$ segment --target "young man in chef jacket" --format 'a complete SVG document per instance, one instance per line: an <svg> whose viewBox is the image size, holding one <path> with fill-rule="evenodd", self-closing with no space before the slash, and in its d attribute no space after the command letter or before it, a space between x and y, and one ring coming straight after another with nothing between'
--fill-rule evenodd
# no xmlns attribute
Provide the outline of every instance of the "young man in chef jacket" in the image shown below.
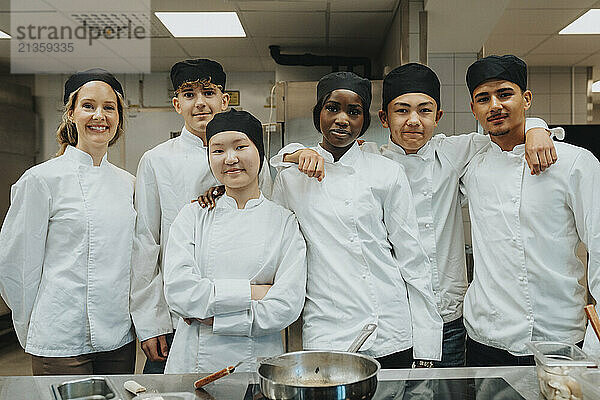
<svg viewBox="0 0 600 400"><path fill-rule="evenodd" d="M532 94L527 88L526 64L514 55L484 57L472 64L467 71L467 83L471 96L471 108L474 116L491 138L492 144L472 159L462 179L462 188L468 197L474 250L474 279L465 295L464 316L468 335L467 346L467 366L530 365L534 362L526 343L532 341L557 341L581 344L584 338L586 320L584 309L586 302L585 267L575 254L580 239L586 246L589 253L588 281L592 295L598 299L598 267L600 255L600 163L588 150L565 143L555 143L557 162L539 176L531 176L526 169L524 157L525 113L532 103Z"/></svg>
<svg viewBox="0 0 600 400"><path fill-rule="evenodd" d="M443 114L440 99L440 83L436 74L429 67L415 63L409 63L392 70L385 78L383 84L383 103L379 116L384 127L390 130L389 142L380 148L373 142L365 142L361 149L385 156L402 164L410 183L418 220L420 236L432 266L432 285L440 314L444 321L444 332L442 361L433 363L437 367L456 367L465 365L465 345L466 333L462 318L462 305L467 286L461 201L459 193L459 180L471 158L490 144L490 137L476 133L446 137L443 133L433 137L433 132ZM553 159L546 159L546 150L553 151L553 143L545 129L547 125L541 120L533 118L529 120L527 137L532 173L538 173L553 163ZM298 166L310 171L310 159ZM319 156L312 163L316 166L320 161ZM543 149L538 155L535 150L538 146Z"/></svg>
<svg viewBox="0 0 600 400"><path fill-rule="evenodd" d="M163 293L163 257L171 224L183 206L211 187L218 184L209 169L206 146L206 126L215 114L227 110L230 96L225 92L226 75L219 63L206 59L183 60L173 65L170 75L175 93L172 102L175 111L182 117L184 124L180 136L169 140L146 152L142 157L138 167L135 194L135 206L137 214L132 260L131 315L143 350L147 358L144 373L163 373L173 335L173 330L178 318L171 315ZM260 190L269 197L272 185L268 168L263 168L259 178Z"/></svg>

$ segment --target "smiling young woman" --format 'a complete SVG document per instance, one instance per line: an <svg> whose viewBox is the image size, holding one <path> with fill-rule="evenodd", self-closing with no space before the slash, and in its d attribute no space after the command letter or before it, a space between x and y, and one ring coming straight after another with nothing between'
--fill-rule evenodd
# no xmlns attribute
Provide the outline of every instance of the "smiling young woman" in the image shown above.
<svg viewBox="0 0 600 400"><path fill-rule="evenodd" d="M59 147L58 157L28 169L11 188L11 203L0 236L0 292L11 309L16 332L22 346L32 357L33 375L58 375L121 374L133 373L135 360L135 338L131 323L129 301L130 265L135 216L133 205L134 176L109 163L106 157L107 148L116 141L122 132L123 120L123 89L113 75L103 70L95 69L72 75L65 84L63 120L57 132Z"/></svg>
<svg viewBox="0 0 600 400"><path fill-rule="evenodd" d="M214 371L236 364L242 354L247 360L236 371L256 372L256 357L269 357L283 353L280 332L299 317L304 302L306 281L306 246L294 215L289 211L265 198L259 188L258 178L264 157L261 123L248 112L232 110L218 114L207 124L206 134L210 167L216 179L225 185L225 195L218 199L213 210L203 208L194 202L183 207L171 226L166 250L164 275L165 297L170 309L186 319L179 321L164 373L196 373Z"/></svg>

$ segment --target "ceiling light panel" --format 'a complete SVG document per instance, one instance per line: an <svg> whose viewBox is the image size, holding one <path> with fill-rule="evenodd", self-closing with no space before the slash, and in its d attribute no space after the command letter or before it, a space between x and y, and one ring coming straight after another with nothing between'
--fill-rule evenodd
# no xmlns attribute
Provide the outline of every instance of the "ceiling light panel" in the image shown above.
<svg viewBox="0 0 600 400"><path fill-rule="evenodd" d="M559 32L559 34L600 34L600 9L591 9Z"/></svg>
<svg viewBox="0 0 600 400"><path fill-rule="evenodd" d="M155 12L155 14L175 38L192 37L246 37L246 34L236 13L234 12Z"/></svg>

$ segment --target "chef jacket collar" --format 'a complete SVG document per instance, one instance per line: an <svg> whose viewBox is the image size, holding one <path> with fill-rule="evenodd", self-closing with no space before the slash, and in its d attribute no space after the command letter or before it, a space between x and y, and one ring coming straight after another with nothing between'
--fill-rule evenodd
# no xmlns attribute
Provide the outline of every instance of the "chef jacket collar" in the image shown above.
<svg viewBox="0 0 600 400"><path fill-rule="evenodd" d="M224 193L223 196L217 200L215 208L220 209L233 209L237 210L237 203L235 199L231 197ZM248 210L256 207L262 203L265 199L261 191L259 198L255 199L249 199L244 208L238 211Z"/></svg>
<svg viewBox="0 0 600 400"><path fill-rule="evenodd" d="M64 153L65 157L78 163L84 165L93 166L93 159L91 155L86 152L75 147L70 145L68 145ZM100 166L103 166L106 162L107 158L107 154L105 154L101 161Z"/></svg>
<svg viewBox="0 0 600 400"><path fill-rule="evenodd" d="M431 140L423 146L418 150L416 154L409 154L409 156L417 156L425 160L430 159L432 155L432 148L430 144ZM391 136L388 140L388 149L403 155L407 155L406 151L403 148L392 141Z"/></svg>
<svg viewBox="0 0 600 400"><path fill-rule="evenodd" d="M191 145L203 148L207 148L206 147L203 142L202 139L190 132L184 127L182 128L181 135L182 139L187 143Z"/></svg>
<svg viewBox="0 0 600 400"><path fill-rule="evenodd" d="M336 162L334 162L333 155L322 147L320 143L315 150L323 157L325 162L343 166L355 170L355 164L358 158L361 153L358 143L355 141L349 150Z"/></svg>
<svg viewBox="0 0 600 400"><path fill-rule="evenodd" d="M492 141L491 142L491 150L495 153L505 153L520 157L525 155L525 144L521 144L516 146L510 151L503 151L499 145Z"/></svg>

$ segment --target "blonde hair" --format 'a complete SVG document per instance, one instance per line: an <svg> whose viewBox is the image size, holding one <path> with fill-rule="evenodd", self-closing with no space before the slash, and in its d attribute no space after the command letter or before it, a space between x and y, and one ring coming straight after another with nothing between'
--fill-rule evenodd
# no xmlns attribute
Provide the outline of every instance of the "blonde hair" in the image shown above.
<svg viewBox="0 0 600 400"><path fill-rule="evenodd" d="M55 156L63 155L68 145L76 146L78 141L77 129L75 124L70 118L70 114L74 111L76 103L77 96L82 87L80 87L71 93L64 109L61 122L56 132L56 139L59 145L59 149ZM117 108L119 116L119 121L117 127L117 131L115 135L108 144L109 147L116 143L117 141L124 132L124 126L125 122L124 118L125 102L123 96L119 93L115 91L117 99Z"/></svg>

